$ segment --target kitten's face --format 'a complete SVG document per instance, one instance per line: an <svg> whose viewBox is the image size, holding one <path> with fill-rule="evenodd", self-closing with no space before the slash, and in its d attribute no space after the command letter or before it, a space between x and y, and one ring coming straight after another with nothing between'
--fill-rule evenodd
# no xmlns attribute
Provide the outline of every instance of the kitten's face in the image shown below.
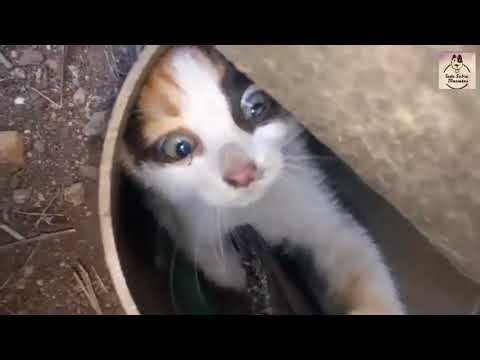
<svg viewBox="0 0 480 360"><path fill-rule="evenodd" d="M130 155L130 169L149 186L158 189L172 201L192 197L199 197L212 206L241 207L254 202L263 196L281 172L283 164L282 146L300 131L299 125L271 98L219 56L195 47L182 46L171 49L159 62L147 81L141 93L138 106L141 116L130 121L124 138Z"/></svg>

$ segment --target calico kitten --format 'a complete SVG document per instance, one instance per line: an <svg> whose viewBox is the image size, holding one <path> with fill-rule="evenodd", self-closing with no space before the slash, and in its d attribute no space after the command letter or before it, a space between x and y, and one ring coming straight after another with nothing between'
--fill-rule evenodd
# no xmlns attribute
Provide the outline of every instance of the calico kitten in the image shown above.
<svg viewBox="0 0 480 360"><path fill-rule="evenodd" d="M129 174L143 187L152 190L148 202L179 247L192 259L206 276L219 286L239 290L245 289L246 279L238 255L231 242L224 241L226 233L239 225L252 224L272 246L278 245L285 239L311 253L316 269L326 280L328 292L325 300L334 307L343 306L348 314L403 314L404 310L386 265L369 235L349 214L338 205L331 190L325 184L323 172L311 164L312 155L308 152L302 134L306 131L288 112L211 47L197 46L174 46L159 60L146 81L138 100L139 115L128 122L124 138L123 163Z"/></svg>

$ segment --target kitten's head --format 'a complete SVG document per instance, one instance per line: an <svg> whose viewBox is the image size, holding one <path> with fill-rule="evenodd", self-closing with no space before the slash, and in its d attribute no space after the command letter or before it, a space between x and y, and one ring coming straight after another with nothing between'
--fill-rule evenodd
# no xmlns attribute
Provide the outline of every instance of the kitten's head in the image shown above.
<svg viewBox="0 0 480 360"><path fill-rule="evenodd" d="M157 63L142 89L138 103L138 116L132 117L127 126L125 137L129 169L148 186L156 188L173 201L183 198L197 197L214 206L241 207L260 199L280 174L284 162L282 148L288 140L301 131L300 127L278 103L255 85L213 49L194 46L178 46L170 49Z"/></svg>

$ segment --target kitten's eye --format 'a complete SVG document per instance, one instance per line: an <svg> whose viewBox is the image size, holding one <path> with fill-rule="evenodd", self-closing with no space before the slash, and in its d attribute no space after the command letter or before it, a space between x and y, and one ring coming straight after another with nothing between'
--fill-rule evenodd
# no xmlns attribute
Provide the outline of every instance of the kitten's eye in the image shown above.
<svg viewBox="0 0 480 360"><path fill-rule="evenodd" d="M169 158L173 160L180 160L189 156L193 153L195 146L194 140L189 137L185 135L179 134L174 134L167 136L160 146L164 154Z"/></svg>
<svg viewBox="0 0 480 360"><path fill-rule="evenodd" d="M241 101L241 108L246 119L250 121L260 122L264 120L270 108L271 104L270 100L266 93L254 85L250 85L247 89L243 95Z"/></svg>

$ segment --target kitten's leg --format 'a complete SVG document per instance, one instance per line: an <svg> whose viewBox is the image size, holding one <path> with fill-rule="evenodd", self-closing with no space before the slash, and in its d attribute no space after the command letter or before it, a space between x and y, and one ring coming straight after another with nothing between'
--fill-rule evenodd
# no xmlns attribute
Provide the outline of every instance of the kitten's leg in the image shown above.
<svg viewBox="0 0 480 360"><path fill-rule="evenodd" d="M325 275L328 286L328 298L335 304L344 307L349 314L402 314L404 310L396 291L388 269L384 263L378 250L373 242L361 227L352 221L345 219L330 219L329 223L321 221L312 223L308 230L308 234L304 233L303 242L312 252L316 267ZM344 217L334 212L333 217Z"/></svg>
<svg viewBox="0 0 480 360"><path fill-rule="evenodd" d="M294 186L287 176L285 181L268 199L262 212L271 214L260 230L272 241L286 237L292 244L305 248L312 254L314 263L317 270L327 282L327 304L334 304L343 308L350 314L400 314L404 311L388 269L373 241L363 228L335 204L328 189L316 185L313 179L305 177L306 181L296 176Z"/></svg>

